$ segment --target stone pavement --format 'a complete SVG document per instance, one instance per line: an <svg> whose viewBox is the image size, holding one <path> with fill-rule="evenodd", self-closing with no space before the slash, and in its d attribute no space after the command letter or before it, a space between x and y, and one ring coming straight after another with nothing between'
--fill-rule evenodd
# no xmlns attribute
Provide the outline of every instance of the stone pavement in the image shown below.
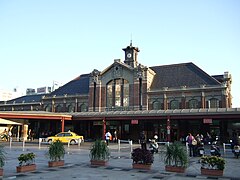
<svg viewBox="0 0 240 180"><path fill-rule="evenodd" d="M185 173L181 174L166 172L164 168L164 164L160 155L155 153L154 157L154 162L151 170L149 171L132 169L132 161L130 157L130 153L131 149L126 145L119 153L117 144L110 144L111 155L108 166L104 167L94 167L90 166L89 149L91 143L85 142L82 146L73 145L69 147L66 146L65 164L63 167L53 168L48 168L48 160L45 154L47 151L47 145L44 145L39 149L38 143L26 143L24 149L21 142L14 142L10 149L9 145L5 143L5 149L7 152L7 160L4 169L4 175L3 179L73 179L82 180L93 179L104 180L111 179L115 180L126 179L167 179L171 180L196 179L217 179L240 180L240 159L234 158L233 154L229 153L224 156L226 161L226 166L223 177L209 177L201 175L200 170L199 157L190 158L190 164ZM23 173L16 173L16 167L18 163L17 157L22 153L26 153L27 152L34 152L36 155L36 160L37 170L33 172ZM134 148L140 146L137 144L133 144Z"/></svg>

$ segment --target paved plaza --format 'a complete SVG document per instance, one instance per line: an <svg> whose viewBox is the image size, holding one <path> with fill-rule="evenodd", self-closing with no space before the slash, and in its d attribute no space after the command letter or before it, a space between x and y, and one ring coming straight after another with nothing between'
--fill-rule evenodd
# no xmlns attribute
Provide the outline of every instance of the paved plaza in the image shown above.
<svg viewBox="0 0 240 180"><path fill-rule="evenodd" d="M63 167L51 168L48 167L48 160L45 154L47 151L47 145L43 145L39 146L38 142L32 143L25 143L24 148L21 142L13 142L11 148L8 143L3 143L7 152L7 160L4 169L4 175L3 179L72 179L81 180L94 179L101 180L114 179L112 180L129 179L167 179L171 180L190 179L223 179L240 180L240 159L236 159L230 151L224 155L226 162L226 166L223 177L213 177L201 176L200 169L199 157L190 158L190 164L185 173L181 174L167 172L165 171L162 157L158 154L154 154L154 162L151 171L132 169L132 160L130 157L131 147L127 144L119 151L117 144L110 144L111 155L108 166L104 167L96 167L90 166L89 150L91 143L87 142L80 145L82 146L73 145L69 147L66 145L65 165ZM36 160L37 170L33 172L23 173L16 173L16 167L18 163L17 157L22 153L26 153L29 152L34 152L36 155ZM139 146L138 144L134 144L132 148L135 148ZM209 153L207 149L205 153Z"/></svg>

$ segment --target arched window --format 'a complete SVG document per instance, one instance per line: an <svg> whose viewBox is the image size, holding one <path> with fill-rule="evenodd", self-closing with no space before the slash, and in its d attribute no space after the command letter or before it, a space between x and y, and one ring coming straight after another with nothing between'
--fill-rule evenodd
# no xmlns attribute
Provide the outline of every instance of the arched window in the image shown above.
<svg viewBox="0 0 240 180"><path fill-rule="evenodd" d="M74 112L75 111L75 107L73 105L69 105L68 108L68 112Z"/></svg>
<svg viewBox="0 0 240 180"><path fill-rule="evenodd" d="M212 98L208 101L209 105L208 103L209 106L207 107L212 108L219 108L219 103L218 99L214 98Z"/></svg>
<svg viewBox="0 0 240 180"><path fill-rule="evenodd" d="M80 112L87 112L87 106L85 104L81 104L80 107Z"/></svg>
<svg viewBox="0 0 240 180"><path fill-rule="evenodd" d="M153 110L159 110L160 108L160 103L158 101L154 101L153 104Z"/></svg>
<svg viewBox="0 0 240 180"><path fill-rule="evenodd" d="M51 105L47 105L45 108L45 111L50 112L52 111L52 106Z"/></svg>
<svg viewBox="0 0 240 180"><path fill-rule="evenodd" d="M172 100L170 103L170 109L179 109L179 101L177 100Z"/></svg>
<svg viewBox="0 0 240 180"><path fill-rule="evenodd" d="M198 101L196 99L193 99L189 100L189 109L195 109L199 108L198 105Z"/></svg>
<svg viewBox="0 0 240 180"><path fill-rule="evenodd" d="M61 105L57 105L55 108L55 112L62 112L62 106Z"/></svg>
<svg viewBox="0 0 240 180"><path fill-rule="evenodd" d="M106 106L109 107L124 107L129 106L129 83L127 80L123 79L116 79L112 80L108 83L106 88L107 94L106 98L107 98L106 102L107 102Z"/></svg>

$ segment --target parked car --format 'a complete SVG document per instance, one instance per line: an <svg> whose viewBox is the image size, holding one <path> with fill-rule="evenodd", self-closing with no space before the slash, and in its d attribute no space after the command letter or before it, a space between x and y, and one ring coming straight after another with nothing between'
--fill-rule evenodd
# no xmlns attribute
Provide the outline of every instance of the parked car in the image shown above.
<svg viewBox="0 0 240 180"><path fill-rule="evenodd" d="M67 143L70 142L70 144L77 144L80 138L81 142L85 141L84 140L84 137L77 134L73 132L62 132L60 133L59 133L54 136L47 137L46 142L51 143L54 141L59 140L63 143Z"/></svg>

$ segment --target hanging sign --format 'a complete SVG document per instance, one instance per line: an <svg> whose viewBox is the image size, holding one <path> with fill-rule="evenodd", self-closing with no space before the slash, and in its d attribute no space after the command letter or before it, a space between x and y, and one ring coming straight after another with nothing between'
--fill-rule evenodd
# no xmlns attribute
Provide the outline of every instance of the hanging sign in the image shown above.
<svg viewBox="0 0 240 180"><path fill-rule="evenodd" d="M211 124L212 123L212 119L203 119L203 123L206 124Z"/></svg>
<svg viewBox="0 0 240 180"><path fill-rule="evenodd" d="M138 124L138 120L131 120L131 124Z"/></svg>

